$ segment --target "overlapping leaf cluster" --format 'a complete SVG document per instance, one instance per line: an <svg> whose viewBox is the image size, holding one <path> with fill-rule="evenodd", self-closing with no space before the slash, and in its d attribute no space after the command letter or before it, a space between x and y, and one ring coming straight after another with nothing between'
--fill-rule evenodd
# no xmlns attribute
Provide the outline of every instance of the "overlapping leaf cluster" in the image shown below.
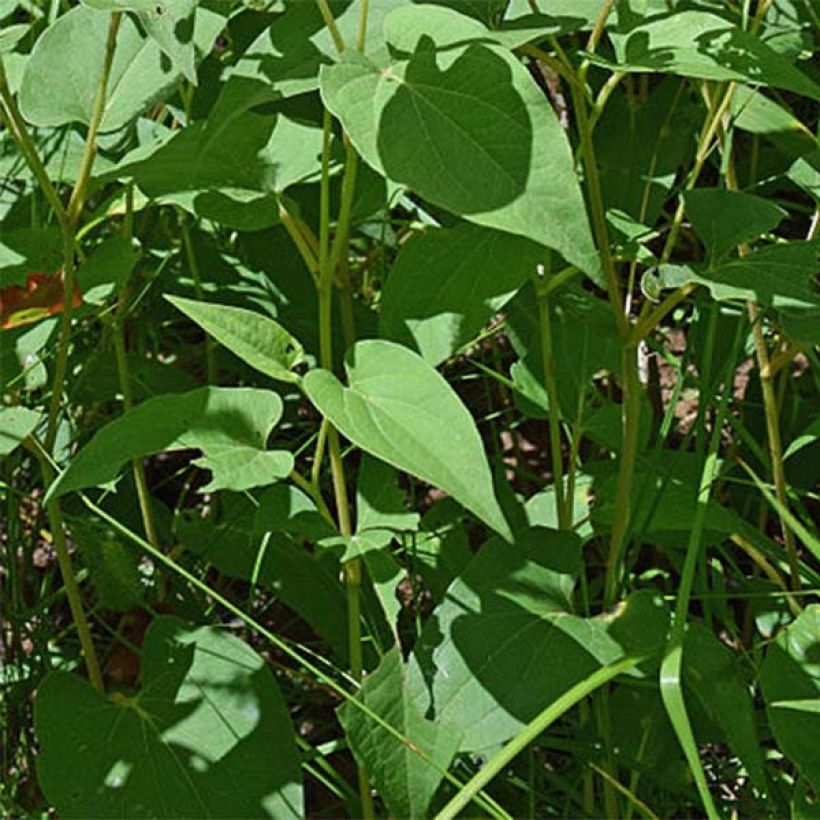
<svg viewBox="0 0 820 820"><path fill-rule="evenodd" d="M69 9L0 3L0 435L2 684L8 813L55 809L59 816L443 816L633 816L811 816L820 804L820 670L818 484L820 77L814 56L820 15L811 0L490 0L333 0L245 3L226 0L87 0Z"/></svg>

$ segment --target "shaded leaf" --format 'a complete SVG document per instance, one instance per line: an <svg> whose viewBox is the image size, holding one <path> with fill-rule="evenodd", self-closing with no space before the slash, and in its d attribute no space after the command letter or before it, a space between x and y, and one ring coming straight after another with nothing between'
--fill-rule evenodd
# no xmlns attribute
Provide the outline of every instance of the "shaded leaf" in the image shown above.
<svg viewBox="0 0 820 820"><path fill-rule="evenodd" d="M769 200L740 191L717 189L698 188L684 194L686 213L692 223L693 228L703 242L710 260L715 262L740 245L751 241L776 228L786 215L785 211Z"/></svg>
<svg viewBox="0 0 820 820"><path fill-rule="evenodd" d="M416 347L424 359L434 366L449 358L462 346L471 340L533 274L544 257L544 248L526 239L464 223L455 228L431 231L411 240L403 246L389 275L381 299L380 333L383 337Z"/></svg>
<svg viewBox="0 0 820 820"><path fill-rule="evenodd" d="M638 600L625 602L618 617L584 618L571 613L571 598L580 564L580 540L573 534L533 527L511 545L494 538L485 544L461 576L449 588L443 601L428 620L415 647L409 674L410 693L419 710L431 719L456 726L464 733L461 751L477 751L507 740L565 691L597 669L623 656L621 641L658 643L665 636L667 619L654 606ZM617 641L610 632L619 620L624 628Z"/></svg>
<svg viewBox="0 0 820 820"><path fill-rule="evenodd" d="M35 725L40 747L37 764L39 782L50 803L65 817L130 817L135 814L157 817L302 817L302 794L300 762L288 713L273 677L262 658L246 644L222 630L209 627L190 628L176 618L160 617L148 629L143 647L141 691L132 697L121 694L103 698L79 675L53 671L38 688L35 710Z"/></svg>
<svg viewBox="0 0 820 820"><path fill-rule="evenodd" d="M768 650L761 669L761 683L770 725L781 749L797 766L815 790L820 789L820 752L816 740L820 731L820 605L812 604L786 629L781 632ZM800 702L801 708L794 708L795 702Z"/></svg>
<svg viewBox="0 0 820 820"><path fill-rule="evenodd" d="M732 748L742 761L753 783L762 791L768 789L757 729L755 713L748 684L740 673L735 657L727 647L720 643L710 630L698 623L689 623L684 639L683 648L683 680L686 690L694 695L711 719L720 726Z"/></svg>

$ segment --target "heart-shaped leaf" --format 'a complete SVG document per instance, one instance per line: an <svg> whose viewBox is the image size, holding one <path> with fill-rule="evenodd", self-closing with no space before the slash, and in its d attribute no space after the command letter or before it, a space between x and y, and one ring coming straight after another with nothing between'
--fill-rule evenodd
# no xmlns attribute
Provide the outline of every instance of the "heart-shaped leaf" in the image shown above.
<svg viewBox="0 0 820 820"><path fill-rule="evenodd" d="M381 459L446 491L498 533L509 539L510 531L494 493L491 473L477 429L467 409L443 377L417 354L397 344L379 340L366 340L356 344L348 352L345 363L349 384L346 388L330 373L324 370L310 371L303 381L307 395L324 416L354 444Z"/></svg>
<svg viewBox="0 0 820 820"><path fill-rule="evenodd" d="M551 107L522 64L507 51L477 36L475 21L446 8L425 5L400 8L389 15L385 23L386 34L406 55L386 68L358 55L345 53L339 64L321 69L321 92L326 105L342 122L356 148L372 167L399 183L405 184L433 203L465 217L469 221L526 237L561 253L563 257L602 284L599 264L567 139Z"/></svg>
<svg viewBox="0 0 820 820"><path fill-rule="evenodd" d="M142 687L138 694L101 696L82 677L66 672L52 672L37 689L35 724L40 746L37 764L40 787L62 817L276 817L303 817L301 767L287 710L274 680L263 659L246 644L223 630L209 627L190 628L176 618L160 617L148 628L142 649Z"/></svg>
<svg viewBox="0 0 820 820"><path fill-rule="evenodd" d="M640 645L640 655L650 647L659 648L667 632L668 612L650 595L640 593L628 599L614 616L584 618L571 612L571 598L580 564L580 539L573 534L533 527L511 545L496 539L487 542L446 594L445 598L428 620L416 644L408 675L410 695L421 713L463 731L462 751L477 751L506 741L555 699L603 665L610 664Z"/></svg>
<svg viewBox="0 0 820 820"><path fill-rule="evenodd" d="M57 126L75 123L89 124L91 118L105 54L109 14L78 6L57 18L38 39L26 64L19 94L20 111L28 121L37 126ZM142 36L134 22L126 15L120 25L107 91L101 131L114 131L124 126L174 88L180 78L180 72L169 65L169 60L155 42ZM224 18L206 9L199 9L192 35L194 44L202 51L208 50L224 23Z"/></svg>

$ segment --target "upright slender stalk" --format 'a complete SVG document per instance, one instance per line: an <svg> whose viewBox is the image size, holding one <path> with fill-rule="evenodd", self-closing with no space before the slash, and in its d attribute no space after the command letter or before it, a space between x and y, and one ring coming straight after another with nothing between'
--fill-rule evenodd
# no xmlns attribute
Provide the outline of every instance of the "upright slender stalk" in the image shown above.
<svg viewBox="0 0 820 820"><path fill-rule="evenodd" d="M325 109L323 124L322 174L320 184L320 208L318 280L320 363L323 368L333 371L332 320L333 276L332 257L330 246L330 210L329 177L331 127L331 114ZM347 593L348 615L348 641L352 676L358 681L362 680L361 615L360 594L362 573L361 559L356 558L344 563L343 570ZM339 532L345 536L352 535L348 496L338 433L334 427L328 423L327 432L327 442L337 513ZM370 784L365 770L359 766L358 773L363 815L368 818L374 815Z"/></svg>
<svg viewBox="0 0 820 820"><path fill-rule="evenodd" d="M75 236L82 210L96 152L96 139L104 114L107 89L122 13L111 13L102 73L98 84L79 172L66 211L66 220L63 226L64 268L64 309L61 315L60 331L44 447L48 453L52 452L56 438L62 394L67 364L73 311L75 256Z"/></svg>
<svg viewBox="0 0 820 820"><path fill-rule="evenodd" d="M197 301L204 301L204 293L198 264L189 227L188 216L181 210L179 214L182 230L183 244L188 265L194 285ZM205 334L204 349L205 353L206 375L209 384L214 384L216 377L214 351L214 342L210 334Z"/></svg>
<svg viewBox="0 0 820 820"><path fill-rule="evenodd" d="M538 321L543 369L543 379L548 401L550 445L555 500L556 516L560 530L570 527L564 497L564 480L560 422L560 414L552 336L552 319L550 314L548 281L543 268L539 266L539 270L533 279L538 305Z"/></svg>
<svg viewBox="0 0 820 820"><path fill-rule="evenodd" d="M105 691L100 665L94 645L89 625L82 602L82 595L73 569L71 556L68 549L61 509L59 501L52 501L46 505L46 512L61 575L65 587L73 622L77 632L86 669L90 683L99 694L103 695ZM48 487L54 479L54 471L47 452L41 443L32 436L29 441L29 447L38 460L44 485Z"/></svg>
<svg viewBox="0 0 820 820"><path fill-rule="evenodd" d="M147 539L156 549L160 546L150 502L150 496L143 462L141 458L137 458L132 461L132 468L144 530ZM125 344L123 320L120 315L122 306L114 318L113 331L115 354L120 388L123 398L123 407L126 412L132 408L133 404Z"/></svg>
<svg viewBox="0 0 820 820"><path fill-rule="evenodd" d="M56 212L61 223L64 254L64 309L61 316L60 331L45 438L42 450L38 455L46 488L50 485L54 475L48 460L52 456L56 440L68 357L73 311L76 231L82 211L96 153L96 139L104 114L107 89L122 13L114 12L110 18L102 70L89 123L81 165L68 206L64 212L60 204ZM46 506L62 577L66 588L73 620L79 636L86 666L91 683L100 693L104 692L103 680L66 542L59 500L52 500ZM20 134L26 134L25 126L20 120Z"/></svg>

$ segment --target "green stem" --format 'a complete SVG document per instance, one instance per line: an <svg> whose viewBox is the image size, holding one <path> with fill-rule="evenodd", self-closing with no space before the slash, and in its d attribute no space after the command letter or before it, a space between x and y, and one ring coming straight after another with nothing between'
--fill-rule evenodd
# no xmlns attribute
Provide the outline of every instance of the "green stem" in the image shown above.
<svg viewBox="0 0 820 820"><path fill-rule="evenodd" d="M66 219L63 228L64 266L64 309L61 315L60 331L45 440L46 452L52 453L57 434L63 387L66 373L73 312L75 255L75 234L85 200L85 195L96 154L96 138L104 113L106 94L122 13L111 13L102 72L99 82L86 138L84 151L79 172L66 212Z"/></svg>
<svg viewBox="0 0 820 820"><path fill-rule="evenodd" d="M89 680L94 688L99 694L104 695L105 691L100 664L95 650L89 625L82 602L82 597L67 544L60 501L56 499L46 504L46 511L61 574L65 588L73 622L77 632ZM39 460L44 486L48 487L54 479L54 471L44 446L32 436L28 439L29 448Z"/></svg>
<svg viewBox="0 0 820 820"><path fill-rule="evenodd" d="M628 325L623 308L623 299L620 285L612 256L597 161L586 103L583 95L574 83L570 86L586 180L594 233L603 272L607 286L607 291L616 324L622 338L626 339L628 332Z"/></svg>
<svg viewBox="0 0 820 820"><path fill-rule="evenodd" d="M323 120L322 173L320 187L319 268L318 294L319 314L320 363L323 368L333 371L332 328L333 268L329 241L330 225L329 169L330 159L331 117L329 111L325 110ZM361 609L360 598L362 568L360 558L345 562L343 569L347 593L348 625L348 640L351 672L355 681L361 681L363 672L362 661ZM339 532L346 537L352 535L352 529L344 468L341 454L338 431L328 423L327 441L336 506ZM365 768L358 766L359 787L363 815L367 818L375 816L370 785Z"/></svg>
<svg viewBox="0 0 820 820"><path fill-rule="evenodd" d="M540 736L550 725L590 694L640 662L641 658L626 657L610 665L603 667L569 689L546 708L488 761L446 805L436 816L436 820L452 820L458 816L478 794L486 786L519 754Z"/></svg>
<svg viewBox="0 0 820 820"><path fill-rule="evenodd" d="M620 579L620 569L631 516L631 494L639 440L641 404L641 386L637 366L637 346L630 343L623 346L622 353L623 394L622 411L623 433L615 502L615 517L613 523L606 569L604 602L606 607L612 606L616 601Z"/></svg>
<svg viewBox="0 0 820 820"><path fill-rule="evenodd" d="M369 6L369 0L360 0L360 10L357 40L357 50L363 53L366 45L367 27L367 21Z"/></svg>
<svg viewBox="0 0 820 820"><path fill-rule="evenodd" d="M122 17L122 12L113 12L110 17L103 67L94 102L85 143L84 151L76 183L67 207L67 221L72 233L75 231L85 202L86 193L97 151L96 139L105 111L107 89L116 45L116 41Z"/></svg>
<svg viewBox="0 0 820 820"><path fill-rule="evenodd" d="M159 548L159 541L150 502L150 496L143 461L139 458L132 460L132 468L145 535L147 539L155 548ZM122 305L114 318L113 327L113 332L115 352L120 389L123 397L123 407L125 412L131 409L133 404L125 344L123 321L121 314Z"/></svg>
<svg viewBox="0 0 820 820"><path fill-rule="evenodd" d="M564 482L560 414L552 336L552 319L550 314L549 295L546 285L548 281L541 268L533 280L537 298L543 372L543 379L549 404L548 415L551 457L557 522L560 529L568 529L570 525L564 500Z"/></svg>
<svg viewBox="0 0 820 820"><path fill-rule="evenodd" d="M318 285L318 273L319 265L315 254L311 248L293 216L289 212L283 203L279 201L279 214L280 220L300 254L309 272L314 280L314 283Z"/></svg>
<svg viewBox="0 0 820 820"><path fill-rule="evenodd" d="M324 22L330 33L334 43L336 50L340 53L344 51L346 47L329 6L326 0L316 0L316 1Z"/></svg>
<svg viewBox="0 0 820 820"><path fill-rule="evenodd" d="M194 248L187 214L180 209L179 215L182 231L183 244L189 269L194 285L195 294L198 301L204 301L204 293L200 271ZM205 334L204 348L207 380L209 384L214 384L216 380L216 375L214 351L214 340L209 334Z"/></svg>
<svg viewBox="0 0 820 820"><path fill-rule="evenodd" d="M771 461L773 481L777 500L784 510L788 510L787 484L785 475L779 413L774 383L774 376L771 371L769 355L762 325L762 314L756 302L750 301L748 305L749 318L751 322L766 421L768 449ZM794 534L786 517L778 509L778 515L785 544L790 574L791 587L795 591L799 591L801 586L799 565Z"/></svg>

